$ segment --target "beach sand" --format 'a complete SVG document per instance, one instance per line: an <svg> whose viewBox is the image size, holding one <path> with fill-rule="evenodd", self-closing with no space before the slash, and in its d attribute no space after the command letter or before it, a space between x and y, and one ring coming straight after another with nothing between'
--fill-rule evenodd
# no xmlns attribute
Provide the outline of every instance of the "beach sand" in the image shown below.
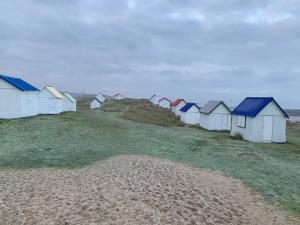
<svg viewBox="0 0 300 225"><path fill-rule="evenodd" d="M260 194L251 190L239 180L225 175L220 172L197 168L167 160L143 156L119 156L79 169L50 169L46 168L19 170L0 170L0 225L24 224L28 225L39 224L47 225L74 224L126 224L130 225L139 224L203 224L207 225L222 224L232 224L281 225L299 224L299 220L291 215L264 201Z"/></svg>

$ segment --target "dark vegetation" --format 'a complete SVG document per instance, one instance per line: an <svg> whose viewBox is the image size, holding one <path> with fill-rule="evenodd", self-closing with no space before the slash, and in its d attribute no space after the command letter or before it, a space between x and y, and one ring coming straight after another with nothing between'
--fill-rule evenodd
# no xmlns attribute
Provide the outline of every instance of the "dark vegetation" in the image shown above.
<svg viewBox="0 0 300 225"><path fill-rule="evenodd" d="M121 112L121 118L137 122L152 124L170 127L173 126L183 126L179 119L172 113L168 110L157 106L152 104L149 100L129 99L125 99L123 100L110 100L104 104L104 106L100 109L107 112Z"/></svg>

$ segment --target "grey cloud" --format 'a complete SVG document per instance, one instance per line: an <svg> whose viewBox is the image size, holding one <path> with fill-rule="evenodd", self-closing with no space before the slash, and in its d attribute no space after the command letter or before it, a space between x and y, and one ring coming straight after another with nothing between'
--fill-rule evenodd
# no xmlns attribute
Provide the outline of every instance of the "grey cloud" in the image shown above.
<svg viewBox="0 0 300 225"><path fill-rule="evenodd" d="M40 4L42 4L52 6L72 6L78 4L79 0L49 0L51 1L47 0L33 0L33 3Z"/></svg>

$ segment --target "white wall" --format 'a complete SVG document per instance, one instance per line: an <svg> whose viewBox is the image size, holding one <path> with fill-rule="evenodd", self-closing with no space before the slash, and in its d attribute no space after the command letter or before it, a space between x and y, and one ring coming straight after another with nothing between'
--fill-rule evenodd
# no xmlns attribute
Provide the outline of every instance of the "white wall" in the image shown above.
<svg viewBox="0 0 300 225"><path fill-rule="evenodd" d="M77 106L76 102L72 102L66 97L64 97L63 101L64 107L64 111L76 111L77 107Z"/></svg>
<svg viewBox="0 0 300 225"><path fill-rule="evenodd" d="M152 103L158 105L159 105L159 97L155 96L157 97L153 97L151 100Z"/></svg>
<svg viewBox="0 0 300 225"><path fill-rule="evenodd" d="M159 105L160 107L170 109L170 105L171 106L169 101L165 100L161 101L160 100Z"/></svg>
<svg viewBox="0 0 300 225"><path fill-rule="evenodd" d="M17 89L13 86L6 82L1 79L0 80L0 118L5 119L13 118L17 118L21 117L21 91Z"/></svg>
<svg viewBox="0 0 300 225"><path fill-rule="evenodd" d="M38 94L38 110L39 114L59 114L64 111L64 106L63 99L59 99L53 96L47 89L42 89Z"/></svg>
<svg viewBox="0 0 300 225"><path fill-rule="evenodd" d="M286 142L286 119L282 112L281 111L274 102L271 102L258 114L254 121L253 130L252 140L255 141L264 141L263 138L263 131L264 127L263 126L264 120L264 116L272 116L273 125L272 126L272 142L280 142L278 143Z"/></svg>
<svg viewBox="0 0 300 225"><path fill-rule="evenodd" d="M105 102L106 98L101 94L97 95L96 98L99 98L97 99L101 102Z"/></svg>
<svg viewBox="0 0 300 225"><path fill-rule="evenodd" d="M196 106L192 106L187 112L181 112L180 118L183 123L193 125L199 124L200 120L200 114L199 110Z"/></svg>
<svg viewBox="0 0 300 225"><path fill-rule="evenodd" d="M209 129L209 124L210 118L209 114L201 113L200 114L199 124L202 128Z"/></svg>
<svg viewBox="0 0 300 225"><path fill-rule="evenodd" d="M180 110L186 103L185 102L181 102L176 106L172 106L171 109L173 113L175 113L176 116L180 116L181 115Z"/></svg>
<svg viewBox="0 0 300 225"><path fill-rule="evenodd" d="M213 110L210 114L200 113L200 126L208 130L230 130L231 126L231 115L227 108L222 104L220 104L217 108Z"/></svg>
<svg viewBox="0 0 300 225"><path fill-rule="evenodd" d="M34 116L38 114L37 109L37 92L29 91L21 91L12 85L1 79L0 80L0 118L4 119L19 118L23 117Z"/></svg>
<svg viewBox="0 0 300 225"><path fill-rule="evenodd" d="M273 119L273 131L272 142L285 143L286 141L286 118L279 116L274 116Z"/></svg>
<svg viewBox="0 0 300 225"><path fill-rule="evenodd" d="M38 93L36 90L35 92L31 91L27 91L25 92L21 92L21 113L22 117L25 117L38 115Z"/></svg>
<svg viewBox="0 0 300 225"><path fill-rule="evenodd" d="M93 109L100 108L101 106L101 102L100 104L97 100L93 100L90 104L90 108Z"/></svg>

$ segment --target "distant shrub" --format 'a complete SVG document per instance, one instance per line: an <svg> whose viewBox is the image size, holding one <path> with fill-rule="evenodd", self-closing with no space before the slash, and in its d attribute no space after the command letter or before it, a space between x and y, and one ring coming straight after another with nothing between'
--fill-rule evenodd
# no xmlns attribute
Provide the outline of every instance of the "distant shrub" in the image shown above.
<svg viewBox="0 0 300 225"><path fill-rule="evenodd" d="M231 135L231 138L235 140L243 140L243 138L241 134L239 133L233 133L235 134Z"/></svg>
<svg viewBox="0 0 300 225"><path fill-rule="evenodd" d="M254 152L244 152L237 155L240 157L253 157L260 160L263 160L263 158L256 153Z"/></svg>

